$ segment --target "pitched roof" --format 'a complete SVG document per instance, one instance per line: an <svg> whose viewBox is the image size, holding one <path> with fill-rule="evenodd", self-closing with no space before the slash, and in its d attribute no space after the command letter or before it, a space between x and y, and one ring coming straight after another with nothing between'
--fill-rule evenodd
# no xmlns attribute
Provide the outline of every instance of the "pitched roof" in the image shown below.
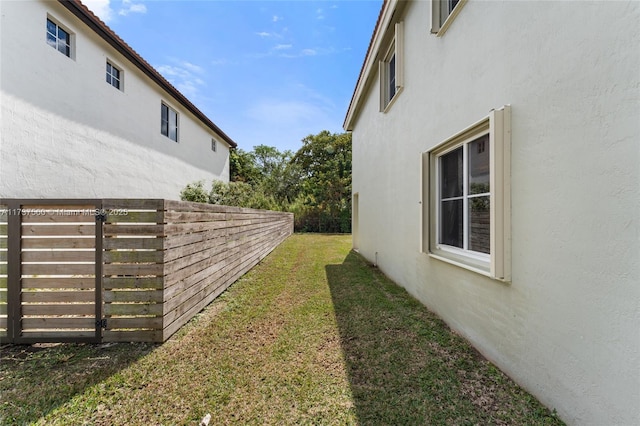
<svg viewBox="0 0 640 426"><path fill-rule="evenodd" d="M149 78L173 97L183 106L203 123L218 135L227 143L232 147L238 147L236 143L170 83L132 48L126 43L121 38L93 13L79 0L57 0L66 8L77 17L91 29L100 37L119 52Z"/></svg>

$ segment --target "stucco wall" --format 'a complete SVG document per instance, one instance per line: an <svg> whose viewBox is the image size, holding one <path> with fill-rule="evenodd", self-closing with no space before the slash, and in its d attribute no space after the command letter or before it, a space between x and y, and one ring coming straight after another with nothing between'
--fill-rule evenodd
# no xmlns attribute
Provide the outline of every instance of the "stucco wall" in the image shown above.
<svg viewBox="0 0 640 426"><path fill-rule="evenodd" d="M203 179L209 182L214 179L229 181L228 145L219 138L217 153L211 150L212 131L202 123L57 2L1 2L1 88L0 197L137 197L178 199L180 190L189 182ZM46 44L46 21L48 14L75 35L75 52L70 59ZM179 112L179 144L160 134L160 107L162 100ZM105 66L107 58L123 70L123 90L117 90L105 81Z"/></svg>
<svg viewBox="0 0 640 426"><path fill-rule="evenodd" d="M405 60L404 89L387 113L379 113L379 88L376 74L368 88L353 131L353 191L358 194L358 251L443 318L448 324L471 340L481 352L570 423L583 425L640 424L640 89L639 79L640 59L640 2L483 2L470 0L441 39L430 34L430 2L412 2L405 11ZM421 254L421 154L505 104L512 107L512 283L505 284Z"/></svg>

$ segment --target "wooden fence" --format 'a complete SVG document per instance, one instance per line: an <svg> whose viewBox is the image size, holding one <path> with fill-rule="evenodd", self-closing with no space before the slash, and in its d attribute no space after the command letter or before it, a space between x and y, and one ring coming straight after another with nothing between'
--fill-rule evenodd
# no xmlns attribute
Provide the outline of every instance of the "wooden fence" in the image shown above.
<svg viewBox="0 0 640 426"><path fill-rule="evenodd" d="M254 266L293 232L293 214L286 213L156 199L140 200L116 199L92 200L11 200L0 200L0 341L18 343L47 342L109 342L134 341L163 342L241 276Z"/></svg>

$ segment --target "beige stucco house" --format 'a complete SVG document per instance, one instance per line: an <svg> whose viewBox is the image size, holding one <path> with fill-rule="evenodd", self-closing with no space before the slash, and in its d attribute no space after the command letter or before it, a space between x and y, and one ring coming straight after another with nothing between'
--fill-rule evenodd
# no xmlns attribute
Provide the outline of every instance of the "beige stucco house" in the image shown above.
<svg viewBox="0 0 640 426"><path fill-rule="evenodd" d="M640 3L634 1L600 2L439 0L427 1L385 0L343 126L353 133L353 247L470 340L478 350L570 424L591 425L640 425Z"/></svg>
<svg viewBox="0 0 640 426"><path fill-rule="evenodd" d="M0 102L1 106L0 133L0 198L155 198L178 199L180 190L188 183L199 179L229 181L229 149L237 144L107 26L78 0L43 1L0 1Z"/></svg>

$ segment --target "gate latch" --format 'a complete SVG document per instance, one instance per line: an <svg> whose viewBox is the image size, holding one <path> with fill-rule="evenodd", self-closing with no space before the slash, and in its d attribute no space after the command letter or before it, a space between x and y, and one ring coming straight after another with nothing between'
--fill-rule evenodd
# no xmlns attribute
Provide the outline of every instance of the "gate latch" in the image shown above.
<svg viewBox="0 0 640 426"><path fill-rule="evenodd" d="M95 323L96 327L101 327L99 328L106 329L107 327L107 319L99 319L98 321L97 319Z"/></svg>
<svg viewBox="0 0 640 426"><path fill-rule="evenodd" d="M97 221L106 222L107 216L106 211L104 210L96 210L95 216L95 220Z"/></svg>

